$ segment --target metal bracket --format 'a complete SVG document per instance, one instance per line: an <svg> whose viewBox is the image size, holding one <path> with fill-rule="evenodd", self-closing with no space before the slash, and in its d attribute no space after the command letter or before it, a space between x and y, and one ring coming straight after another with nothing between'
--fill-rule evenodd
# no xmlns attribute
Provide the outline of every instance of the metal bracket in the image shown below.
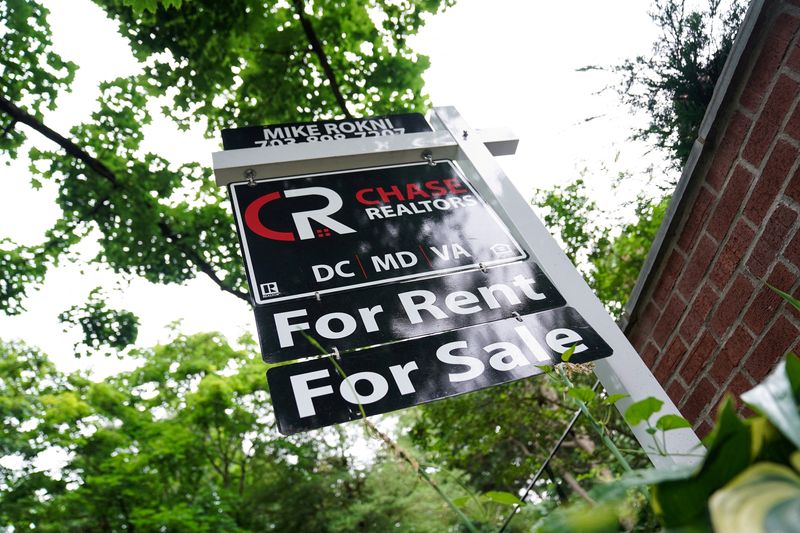
<svg viewBox="0 0 800 533"><path fill-rule="evenodd" d="M255 178L256 174L254 170L249 168L245 170L244 175L247 181L248 186L253 187L257 186L256 185Z"/></svg>

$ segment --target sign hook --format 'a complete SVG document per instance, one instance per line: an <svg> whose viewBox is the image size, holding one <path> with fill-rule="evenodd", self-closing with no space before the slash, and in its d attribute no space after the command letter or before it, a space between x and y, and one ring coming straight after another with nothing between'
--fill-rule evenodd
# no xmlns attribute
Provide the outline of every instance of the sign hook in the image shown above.
<svg viewBox="0 0 800 533"><path fill-rule="evenodd" d="M426 150L422 152L422 158L426 161L429 166L436 166L437 163L433 160L433 156L431 151L430 150Z"/></svg>
<svg viewBox="0 0 800 533"><path fill-rule="evenodd" d="M255 187L256 186L255 177L255 171L252 169L249 169L245 170L244 175L247 180L247 184L251 187Z"/></svg>

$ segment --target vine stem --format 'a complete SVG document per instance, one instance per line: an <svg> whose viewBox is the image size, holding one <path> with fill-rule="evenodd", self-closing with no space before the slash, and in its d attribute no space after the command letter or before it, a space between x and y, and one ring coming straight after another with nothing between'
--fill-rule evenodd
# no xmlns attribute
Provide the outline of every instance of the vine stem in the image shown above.
<svg viewBox="0 0 800 533"><path fill-rule="evenodd" d="M603 443L609 450L618 462L626 472L632 472L632 468L619 449L611 438L607 434L600 423L594 416L583 401L577 398L573 398L577 404L582 413L590 423L592 427L601 439ZM573 384L569 379L564 370L562 364L557 367L558 374L565 382L569 388L574 388Z"/></svg>
<svg viewBox="0 0 800 533"><path fill-rule="evenodd" d="M388 435L375 426L367 417L366 412L353 385L348 379L347 375L335 356L329 356L330 360L337 372L348 385L353 396L357 401L362 420L367 434L376 437L386 444L395 457L408 464L417 475L431 487L446 504L458 517L470 533L480 533L471 521L440 488L437 483L433 480L415 458ZM303 333L307 340L325 355L329 353L312 337L304 332Z"/></svg>

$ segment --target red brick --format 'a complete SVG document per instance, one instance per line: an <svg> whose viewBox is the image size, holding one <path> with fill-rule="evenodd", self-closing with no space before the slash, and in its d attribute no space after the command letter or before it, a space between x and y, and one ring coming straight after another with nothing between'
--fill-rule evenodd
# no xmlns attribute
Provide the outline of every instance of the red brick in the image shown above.
<svg viewBox="0 0 800 533"><path fill-rule="evenodd" d="M743 157L757 167L760 166L781 125L789 112L796 96L800 93L800 84L787 76L782 74L772 91L764 108L751 132L743 152Z"/></svg>
<svg viewBox="0 0 800 533"><path fill-rule="evenodd" d="M769 85L779 68L785 53L788 43L797 27L798 19L783 13L769 31L769 36L762 49L740 99L740 103L749 110L754 111L758 108Z"/></svg>
<svg viewBox="0 0 800 533"><path fill-rule="evenodd" d="M667 340L674 331L686 307L685 303L681 300L677 294L673 295L665 307L653 331L652 337L658 346L665 347Z"/></svg>
<svg viewBox="0 0 800 533"><path fill-rule="evenodd" d="M680 293L688 300L696 291L706 271L711 263L717 252L717 246L710 237L704 235L699 241L694 251L689 258L686 266L677 286Z"/></svg>
<svg viewBox="0 0 800 533"><path fill-rule="evenodd" d="M723 345L710 370L711 376L720 383L725 383L743 359L747 353L753 346L753 337L745 327L739 326L730 337Z"/></svg>
<svg viewBox="0 0 800 533"><path fill-rule="evenodd" d="M774 211L751 254L747 263L748 269L757 277L763 277L771 264L775 259L788 239L789 233L797 217L797 213L781 203Z"/></svg>
<svg viewBox="0 0 800 533"><path fill-rule="evenodd" d="M667 389L666 391L668 395L677 406L685 397L686 389L678 380L674 380Z"/></svg>
<svg viewBox="0 0 800 533"><path fill-rule="evenodd" d="M704 332L695 346L691 349L687 358L684 364L680 370L680 374L685 382L690 386L702 368L704 368L710 360L714 357L714 353L718 347L717 342L709 332Z"/></svg>
<svg viewBox="0 0 800 533"><path fill-rule="evenodd" d="M737 111L733 116L730 121L719 145L714 148L714 158L707 173L706 180L709 185L716 191L720 190L731 167L736 158L751 124L751 120L742 113Z"/></svg>
<svg viewBox="0 0 800 533"><path fill-rule="evenodd" d="M757 381L761 381L796 341L799 333L797 328L784 316L780 316L776 321L767 331L765 335L745 362L745 367Z"/></svg>
<svg viewBox="0 0 800 533"><path fill-rule="evenodd" d="M752 174L742 166L738 165L727 183L711 216L707 229L710 234L719 241L722 240L730 228L735 217L748 194L752 180Z"/></svg>
<svg viewBox="0 0 800 533"><path fill-rule="evenodd" d="M695 432L700 439L704 438L710 433L712 429L712 425L707 422L708 421L703 420L694 429Z"/></svg>
<svg viewBox="0 0 800 533"><path fill-rule="evenodd" d="M789 68L797 72L800 72L800 44L798 44L793 47L786 64Z"/></svg>
<svg viewBox="0 0 800 533"><path fill-rule="evenodd" d="M689 208L691 210L681 231L678 242L678 246L688 255L695 242L696 238L700 233L707 217L709 213L709 209L715 198L715 194L705 187L700 189L696 199Z"/></svg>
<svg viewBox="0 0 800 533"><path fill-rule="evenodd" d="M703 379L694 389L681 410L683 414L690 422L694 423L698 420L699 416L704 409L712 403L717 390L708 379Z"/></svg>
<svg viewBox="0 0 800 533"><path fill-rule="evenodd" d="M701 289L695 299L689 306L689 310L680 326L680 336L688 345L692 344L701 328L705 326L705 323L711 309L719 297L707 282Z"/></svg>
<svg viewBox="0 0 800 533"><path fill-rule="evenodd" d="M648 342L644 349L640 352L640 356L647 366L652 369L654 367L659 351L657 347L651 342Z"/></svg>
<svg viewBox="0 0 800 533"><path fill-rule="evenodd" d="M756 335L760 335L766 325L774 316L783 299L767 286L760 283L762 286L757 296L749 307L743 321ZM797 277L782 264L778 262L768 279L769 284L786 292L790 291Z"/></svg>
<svg viewBox="0 0 800 533"><path fill-rule="evenodd" d="M739 220L735 226L728 240L719 254L711 270L709 277L717 288L722 289L728 282L741 261L745 255L747 249L754 239L755 233L743 220Z"/></svg>
<svg viewBox="0 0 800 533"><path fill-rule="evenodd" d="M738 371L727 387L726 390L740 400L741 394L751 389L755 386L745 375Z"/></svg>
<svg viewBox="0 0 800 533"><path fill-rule="evenodd" d="M800 140L800 105L796 106L794 111L790 118L787 122L784 127L784 132L795 139Z"/></svg>
<svg viewBox="0 0 800 533"><path fill-rule="evenodd" d="M800 233L796 233L794 237L787 247L784 255L796 268L800 269Z"/></svg>
<svg viewBox="0 0 800 533"><path fill-rule="evenodd" d="M777 195L783 184L788 181L789 173L797 158L798 152L794 147L780 140L776 145L761 175L758 179L745 208L744 213L750 221L757 225L762 223L770 207L774 202Z"/></svg>
<svg viewBox="0 0 800 533"><path fill-rule="evenodd" d="M798 168L789 184L787 186L785 193L788 197L799 203L800 203L800 168Z"/></svg>
<svg viewBox="0 0 800 533"><path fill-rule="evenodd" d="M709 324L711 329L718 337L722 337L729 328L735 325L736 318L745 307L754 290L753 286L749 279L740 273L728 290L723 300L717 308Z"/></svg>
<svg viewBox="0 0 800 533"><path fill-rule="evenodd" d="M676 373L674 372L687 350L686 346L679 337L676 337L665 351L654 370L654 375L660 383L665 383Z"/></svg>
<svg viewBox="0 0 800 533"><path fill-rule="evenodd" d="M672 291L676 280L682 270L684 264L684 260L680 252L673 250L666 262L664 269L662 270L658 284L653 294L653 301L658 305L663 307L668 297Z"/></svg>
<svg viewBox="0 0 800 533"><path fill-rule="evenodd" d="M632 344L636 349L640 354L645 348L660 312L651 300L646 306L643 312L639 317L633 327L629 335Z"/></svg>
<svg viewBox="0 0 800 533"><path fill-rule="evenodd" d="M797 159L797 150L788 143L780 141L775 146L760 177L756 180L756 184L744 210L744 214L756 227L762 223L784 183L789 181L789 172Z"/></svg>

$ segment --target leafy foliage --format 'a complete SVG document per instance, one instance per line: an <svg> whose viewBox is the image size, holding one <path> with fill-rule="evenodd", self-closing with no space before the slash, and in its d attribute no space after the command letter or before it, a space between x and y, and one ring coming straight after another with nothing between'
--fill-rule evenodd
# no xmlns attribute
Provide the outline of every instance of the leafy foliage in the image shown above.
<svg viewBox="0 0 800 533"><path fill-rule="evenodd" d="M646 470L633 472L599 490L599 509L608 514L605 520L588 525L582 519L583 506L560 509L547 517L542 531L556 525L563 531L609 531L630 517L631 497L637 498L629 489L649 485L651 507L664 529L674 531L722 531L736 533L791 531L797 526L797 511L800 507L800 449L795 441L798 436L794 423L800 411L800 358L790 353L764 382L745 394L743 398L758 414L743 420L737 415L730 397L721 407L715 426L705 442L707 450L700 465L696 469ZM657 411L655 404L638 402L626 412L626 418L644 420ZM663 416L657 423L664 431L686 426L683 422Z"/></svg>
<svg viewBox="0 0 800 533"><path fill-rule="evenodd" d="M617 90L622 101L633 109L644 111L649 117L649 125L637 133L635 137L650 140L659 148L666 150L678 167L682 167L688 157L715 86L730 50L744 12L745 3L733 0L726 11L721 8L722 0L709 0L705 9L687 9L685 0L654 0L650 17L661 30L661 37L654 43L652 55L628 60L613 69L623 78Z"/></svg>
<svg viewBox="0 0 800 533"><path fill-rule="evenodd" d="M169 343L131 353L141 366L98 383L80 374L62 375L37 351L20 344L0 344L0 455L16 457L20 466L0 468L0 523L18 530L71 531L145 530L196 531L385 531L392 528L420 532L445 530L453 526L454 516L428 486L418 483L413 471L378 456L368 473L356 466L347 450L353 442L344 432L330 430L288 439L276 432L271 405L263 388L264 365L251 340L243 339L246 348L234 351L218 334L179 335ZM43 455L63 457L63 466L52 472L39 466ZM445 479L439 483L447 492L462 492Z"/></svg>
<svg viewBox="0 0 800 533"><path fill-rule="evenodd" d="M51 34L47 20L48 10L38 3L26 0L4 0L0 5L0 38L2 42L2 52L0 56L0 94L9 100L25 104L30 113L39 118L43 117L45 111L55 109L57 97L60 91L69 89L77 67L74 63L62 59L53 49ZM0 121L0 152L8 152L13 159L26 137L23 131L15 127L15 119Z"/></svg>
<svg viewBox="0 0 800 533"><path fill-rule="evenodd" d="M71 129L68 139L44 125L41 107L53 107L58 91L68 86L75 68L52 51L46 11L36 2L8 1L0 3L0 26L10 29L9 54L2 54L3 82L0 109L57 140L61 150L32 149L29 154L36 180L50 180L58 185L57 201L64 215L48 233L43 244L25 249L3 241L0 265L6 275L0 285L0 311L21 313L25 296L42 281L47 269L93 229L99 229L101 250L95 259L122 273L137 275L158 283L181 283L201 273L231 294L248 301L231 218L222 191L212 184L208 170L197 164L174 165L158 154L142 150L143 130L160 111L183 127L202 123L210 136L222 127L421 109L426 105L421 76L428 61L410 50L406 39L420 28L426 17L450 4L443 0L349 2L252 2L97 0L116 21L143 68L139 74L103 82L97 108L87 120ZM22 140L12 128L11 141L0 147L14 157Z"/></svg>
<svg viewBox="0 0 800 533"><path fill-rule="evenodd" d="M65 324L80 327L84 336L83 340L75 345L77 355L81 354L86 355L105 347L111 350L122 350L136 341L139 323L138 317L130 311L109 309L100 288L96 288L90 293L88 301L82 306L73 306L59 315L59 321Z"/></svg>
<svg viewBox="0 0 800 533"><path fill-rule="evenodd" d="M619 315L632 291L652 242L659 228L668 204L668 199L651 199L644 195L637 196L634 207L634 222L622 223L616 214L602 211L590 197L582 177L565 186L556 186L548 190L537 190L532 203L540 208L545 223L562 245L566 254L577 267L597 296L613 314ZM623 186L622 182L618 182L617 187Z"/></svg>
<svg viewBox="0 0 800 533"><path fill-rule="evenodd" d="M148 74L154 90L162 94L172 93L172 105L163 110L181 124L186 125L199 119L206 121L210 135L225 127L315 119L346 115L365 115L421 109L426 105L420 73L428 67L427 58L417 55L407 45L407 38L420 28L426 14L438 12L443 6L440 0L373 1L265 2L238 0L222 3L206 0L183 1L177 10L174 2L115 0L95 0L114 18L120 21L122 35L128 39L137 58L148 65ZM325 52L325 60L315 47L314 38ZM309 23L314 36L310 36L304 21Z"/></svg>

